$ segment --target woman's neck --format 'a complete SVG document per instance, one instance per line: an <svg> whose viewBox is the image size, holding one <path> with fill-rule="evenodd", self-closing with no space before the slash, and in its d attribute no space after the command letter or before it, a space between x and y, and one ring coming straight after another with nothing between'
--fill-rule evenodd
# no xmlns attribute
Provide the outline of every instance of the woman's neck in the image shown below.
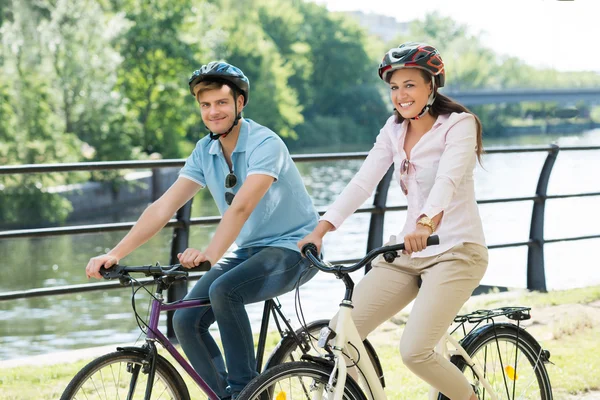
<svg viewBox="0 0 600 400"><path fill-rule="evenodd" d="M430 130L433 126L436 120L437 119L430 114L431 113L427 113L426 115L417 120L412 119L408 120L409 125L408 128L411 132L420 136L424 134Z"/></svg>

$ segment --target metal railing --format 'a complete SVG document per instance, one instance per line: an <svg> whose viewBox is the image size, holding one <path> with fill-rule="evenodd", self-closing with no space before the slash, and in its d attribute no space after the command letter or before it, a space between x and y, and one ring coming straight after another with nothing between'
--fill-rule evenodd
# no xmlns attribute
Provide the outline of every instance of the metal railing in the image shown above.
<svg viewBox="0 0 600 400"><path fill-rule="evenodd" d="M544 238L545 207L547 200L593 196L600 196L600 192L577 193L557 195L547 195L547 189L550 176L559 151L581 151L600 150L600 146L578 146L560 147L556 145L512 148L493 148L486 151L487 154L544 152L547 156L538 179L535 195L529 196L478 200L478 204L488 204L533 201L533 210L531 220L529 240L524 242L516 242L488 245L489 249L528 246L527 279L527 288L531 290L546 291L546 285L544 259L544 243L600 238L600 234L584 236L556 238L549 240ZM19 174L128 169L153 169L183 166L185 160L162 160L158 161L135 161L79 163L48 165L0 166L0 174ZM371 217L367 245L367 251L382 245L385 213L389 211L405 211L407 206L387 206L387 197L392 177L393 168L390 168L378 185L372 206L359 208L356 213L370 213ZM129 230L135 222L116 223L0 231L0 239L56 236ZM166 227L173 228L173 238L171 250L171 263L177 263L176 255L187 248L190 227L196 225L214 225L219 223L221 217L191 217L192 200L177 211L176 217L168 222ZM0 301L53 295L79 293L120 287L119 282L102 282L96 283L34 289L0 293ZM365 159L367 152L351 153L299 155L293 156L294 162L307 162L357 160ZM183 281L178 285L173 285L168 295L168 300L172 301L182 298L187 292L187 285ZM335 260L334 262L343 264L352 263L358 260ZM199 279L200 274L193 274L190 279Z"/></svg>

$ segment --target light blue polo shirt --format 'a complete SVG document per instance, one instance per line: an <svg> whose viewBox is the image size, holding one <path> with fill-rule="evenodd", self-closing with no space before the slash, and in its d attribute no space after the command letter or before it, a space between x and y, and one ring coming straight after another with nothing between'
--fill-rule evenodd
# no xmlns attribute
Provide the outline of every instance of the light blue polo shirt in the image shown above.
<svg viewBox="0 0 600 400"><path fill-rule="evenodd" d="M241 128L236 146L231 156L234 173L238 181L233 189L225 189L225 177L230 172L218 140L211 140L208 135L200 140L178 175L193 181L210 190L221 214L228 209L225 199L225 191L237 193L249 175L262 174L271 176L276 179L243 226L235 242L239 248L265 246L282 247L298 251L297 242L311 232L318 223L318 214L305 187L300 174L282 140L271 130L248 119L241 119Z"/></svg>

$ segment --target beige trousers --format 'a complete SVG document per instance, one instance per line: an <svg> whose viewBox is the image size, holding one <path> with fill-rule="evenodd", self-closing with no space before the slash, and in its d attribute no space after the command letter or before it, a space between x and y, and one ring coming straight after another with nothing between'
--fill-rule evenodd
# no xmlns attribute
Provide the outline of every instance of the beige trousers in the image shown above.
<svg viewBox="0 0 600 400"><path fill-rule="evenodd" d="M413 258L404 254L389 265L380 255L373 262L373 267L357 285L354 292L352 316L360 335L363 339L378 326L399 312L414 299L414 304L401 339L400 350L403 362L411 371L452 400L468 400L472 392L471 386L459 370L446 359L433 350L449 327L457 313L478 285L487 268L488 262L488 253L486 247L472 243L465 243L456 246L439 255L425 258ZM337 314L331 321L330 326L335 329ZM422 277L422 286L418 287L418 277Z"/></svg>

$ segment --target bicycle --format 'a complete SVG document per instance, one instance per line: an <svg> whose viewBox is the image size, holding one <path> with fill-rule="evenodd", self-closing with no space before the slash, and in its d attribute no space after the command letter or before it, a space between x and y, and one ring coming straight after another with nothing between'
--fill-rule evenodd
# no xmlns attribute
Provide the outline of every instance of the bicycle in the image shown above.
<svg viewBox="0 0 600 400"><path fill-rule="evenodd" d="M392 262L404 248L403 244L381 247L373 250L357 263L351 266L332 265L318 258L315 246L308 244L301 251L317 269L334 274L346 285L345 295L340 305L337 324L334 332L327 327L322 330L318 344L326 350L326 356L303 355L301 361L279 365L268 370L249 383L239 396L239 400L297 399L382 400L387 398L377 373L367 358L351 314L354 283L348 274L364 266L381 253L387 262ZM437 346L437 351L448 357L466 376L480 399L521 399L552 400L552 391L545 365L549 361L550 353L542 348L532 336L520 326L520 321L530 318L530 307L505 307L492 310L482 310L455 317L457 327L448 331ZM358 382L348 375L346 357L358 370ZM428 399L449 400L443 394L431 389ZM464 336L459 342L452 336L462 326ZM503 316L518 323L496 322L495 318ZM428 239L428 245L439 244L439 237L433 236ZM475 324L467 333L465 323Z"/></svg>
<svg viewBox="0 0 600 400"><path fill-rule="evenodd" d="M146 335L143 346L119 347L115 351L93 360L81 369L70 382L61 396L61 400L84 399L88 400L95 399L163 399L190 400L189 391L181 375L172 363L158 353L156 343L165 348L175 361L211 400L220 400L178 351L173 344L160 330L158 325L161 312L186 308L210 306L209 300L193 299L184 299L169 304L164 301L163 293L177 280L186 279L189 272L179 264L162 266L158 265L126 266L118 265L108 269L102 268L100 272L105 279L119 279L122 285L132 285L132 305L135 317L142 332ZM265 363L263 371L285 362L299 360L300 355L315 351L316 347L312 342L323 327L328 325L329 320L317 320L295 331L281 309L281 305L277 299L265 300L257 351L257 372L261 373L261 367L265 351L270 315L272 314L281 339ZM135 302L136 292L148 285L156 285L155 293L151 295L151 309L147 324L137 313ZM381 372L379 360L371 343L364 341L369 355ZM152 277L148 282L140 283L129 274L139 273ZM207 265L201 265L195 269L201 269ZM135 288L136 281L139 286Z"/></svg>

